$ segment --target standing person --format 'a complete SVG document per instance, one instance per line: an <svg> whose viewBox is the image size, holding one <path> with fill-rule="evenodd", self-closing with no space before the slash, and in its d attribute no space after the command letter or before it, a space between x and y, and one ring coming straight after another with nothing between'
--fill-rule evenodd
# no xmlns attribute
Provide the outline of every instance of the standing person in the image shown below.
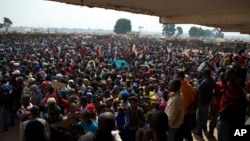
<svg viewBox="0 0 250 141"><path fill-rule="evenodd" d="M38 106L34 105L31 109L30 111L31 113L31 118L28 120L24 122L20 125L20 141L49 141L50 133L49 126L45 119L40 118L36 117L39 115L39 110Z"/></svg>
<svg viewBox="0 0 250 141"><path fill-rule="evenodd" d="M92 121L91 116L91 112L89 110L85 109L84 108L82 115L82 120L84 120L80 122L81 127L86 131L94 133L96 133L97 127L98 129L96 122L94 121Z"/></svg>
<svg viewBox="0 0 250 141"><path fill-rule="evenodd" d="M94 141L122 141L121 139L118 131L114 130L115 128L115 118L113 113L109 112L104 112L99 115L98 122L98 129L96 135L96 137Z"/></svg>
<svg viewBox="0 0 250 141"><path fill-rule="evenodd" d="M0 93L0 133L3 132L8 131L8 128L9 126L14 124L14 118L12 112L13 97L12 93L12 89L11 85L9 85L8 79L4 78L1 80Z"/></svg>
<svg viewBox="0 0 250 141"><path fill-rule="evenodd" d="M174 141L178 140L179 138L177 139L178 135L177 131L183 123L184 119L184 100L182 95L180 91L181 85L181 80L177 79L175 79L171 81L169 85L169 98L167 102L167 106L165 110L165 112L168 116L169 130L168 128L169 141Z"/></svg>
<svg viewBox="0 0 250 141"><path fill-rule="evenodd" d="M149 129L144 131L142 139L142 141L168 141L167 131L169 127L168 124L168 116L162 111L152 111L154 112L150 113L152 115L149 115L148 120L150 128Z"/></svg>
<svg viewBox="0 0 250 141"><path fill-rule="evenodd" d="M225 72L225 79L227 84L225 88L225 92L222 98L220 105L220 118L218 122L218 141L232 141L236 139L233 137L235 130L235 129L239 129L242 128L245 122L246 108L246 98L244 93L240 84L236 82L237 76L236 72L234 69L230 69Z"/></svg>
<svg viewBox="0 0 250 141"><path fill-rule="evenodd" d="M115 117L117 125L117 127L120 133L120 135L123 141L127 140L126 139L126 128L125 128L127 120L125 113L125 109L126 110L122 105L119 105L117 109L118 109L118 113Z"/></svg>
<svg viewBox="0 0 250 141"><path fill-rule="evenodd" d="M130 106L128 110L127 109L128 125L128 137L130 138L129 141L135 141L136 137L136 135L135 137L137 131L143 126L146 120L145 119L144 112L142 108L138 106L138 100L137 96L131 96L129 99Z"/></svg>
<svg viewBox="0 0 250 141"><path fill-rule="evenodd" d="M220 109L220 105L222 97L225 93L226 82L225 79L225 72L221 72L219 76L219 80L220 81L216 82L216 85L215 90L212 103L212 107L210 113L211 115L209 124L209 128L208 137L213 137L214 135L214 130L217 125L217 123L219 115Z"/></svg>
<svg viewBox="0 0 250 141"><path fill-rule="evenodd" d="M152 121L151 126L152 131L153 135L153 141L168 141L168 138L167 133L166 133L169 127L168 124L168 115L167 117L166 113L159 111L158 111L154 113L153 114L151 118Z"/></svg>
<svg viewBox="0 0 250 141"><path fill-rule="evenodd" d="M27 94L23 94L20 101L21 101L21 105L17 112L18 117L19 115L20 123L26 121L28 119L29 119L31 112L30 114L30 110L33 106L33 105L30 101L30 96Z"/></svg>
<svg viewBox="0 0 250 141"><path fill-rule="evenodd" d="M42 103L45 105L47 102L48 98L52 97L55 98L57 106L59 103L59 99L54 88L53 89L52 85L49 85L48 90L47 94L46 92L44 97L42 101Z"/></svg>
<svg viewBox="0 0 250 141"><path fill-rule="evenodd" d="M180 80L181 78L181 88L180 88L182 95L184 99L184 121L183 125L182 125L180 130L183 130L180 132L183 132L183 138L185 138L189 140L187 141L192 141L193 139L191 131L192 127L192 113L194 105L195 99L195 92L193 88L189 82L183 79L185 78L185 73L183 71L179 71L177 74L177 76Z"/></svg>
<svg viewBox="0 0 250 141"><path fill-rule="evenodd" d="M36 82L36 79L34 78L29 78L28 80L29 84L30 88L29 86L29 91L31 94L31 98L32 104L39 106L41 104L43 97L43 95L40 90L38 86L35 82Z"/></svg>
<svg viewBox="0 0 250 141"><path fill-rule="evenodd" d="M164 90L162 96L159 100L159 111L163 111L164 112L166 108L166 104L168 100L169 96L168 95L168 91L166 90Z"/></svg>
<svg viewBox="0 0 250 141"><path fill-rule="evenodd" d="M209 106L212 100L213 94L213 92L215 88L215 84L216 84L212 77L212 75L211 70L207 69L206 68L203 72L203 79L201 83L199 84L198 89L199 93L198 106L196 112L196 120L197 128L194 134L197 135L202 138L202 129L207 135L207 123L209 112Z"/></svg>

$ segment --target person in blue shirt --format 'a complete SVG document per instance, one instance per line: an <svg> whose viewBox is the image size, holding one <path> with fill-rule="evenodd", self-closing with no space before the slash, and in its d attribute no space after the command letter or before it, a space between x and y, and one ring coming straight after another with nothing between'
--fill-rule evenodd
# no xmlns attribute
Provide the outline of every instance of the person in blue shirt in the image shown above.
<svg viewBox="0 0 250 141"><path fill-rule="evenodd" d="M85 109L84 108L82 118L83 120L80 124L85 131L90 131L88 132L96 133L98 127L96 123L97 122L92 121L91 116L91 112L89 110Z"/></svg>
<svg viewBox="0 0 250 141"><path fill-rule="evenodd" d="M127 125L126 127L127 120L125 112L126 109L121 105L118 107L118 113L116 117L115 118L119 132L120 132L120 135L123 141L127 140L126 139L127 127L126 129Z"/></svg>

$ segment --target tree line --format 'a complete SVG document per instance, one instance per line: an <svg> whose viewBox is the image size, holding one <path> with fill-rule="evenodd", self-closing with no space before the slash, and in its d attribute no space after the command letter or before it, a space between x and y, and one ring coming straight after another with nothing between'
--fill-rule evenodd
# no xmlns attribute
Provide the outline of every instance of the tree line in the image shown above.
<svg viewBox="0 0 250 141"><path fill-rule="evenodd" d="M12 22L9 18L5 17L3 19L3 23L0 23L0 28L5 28L6 30L6 32L8 32L8 28L12 25Z"/></svg>
<svg viewBox="0 0 250 141"><path fill-rule="evenodd" d="M188 34L189 34L190 37L197 38L205 38L209 39L218 38L224 38L224 33L218 28L214 28L213 30L205 29L205 30L200 27L192 26L189 30ZM128 19L121 18L117 20L115 25L114 28L114 32L118 34L125 34L131 32L132 27L131 25L131 21ZM177 28L175 24L163 24L162 35L165 35L169 37L174 36L178 37L179 36L183 35L183 29L181 26L177 26Z"/></svg>
<svg viewBox="0 0 250 141"><path fill-rule="evenodd" d="M205 38L209 39L216 38L224 38L224 34L223 33L219 28L215 28L212 30L207 29L205 30L200 27L198 27L192 26L189 30L189 36L195 38ZM117 20L115 25L114 28L114 32L118 34L126 34L130 32L131 32L132 28L131 22L129 19L121 18ZM178 37L179 36L183 35L183 29L181 26L177 26L176 28L175 24L163 24L162 35L165 35L169 37L174 36ZM6 30L6 32L8 32L8 28L12 25L12 21L9 18L5 17L4 16L3 23L0 23L0 28L5 28ZM144 27L139 27L139 29L142 29Z"/></svg>

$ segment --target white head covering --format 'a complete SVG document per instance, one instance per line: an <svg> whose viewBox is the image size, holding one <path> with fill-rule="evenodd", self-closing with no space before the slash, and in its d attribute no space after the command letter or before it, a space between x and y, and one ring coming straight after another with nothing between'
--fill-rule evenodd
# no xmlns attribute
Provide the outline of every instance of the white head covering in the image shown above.
<svg viewBox="0 0 250 141"><path fill-rule="evenodd" d="M18 70L16 70L12 72L12 75L19 75L20 73L20 71Z"/></svg>

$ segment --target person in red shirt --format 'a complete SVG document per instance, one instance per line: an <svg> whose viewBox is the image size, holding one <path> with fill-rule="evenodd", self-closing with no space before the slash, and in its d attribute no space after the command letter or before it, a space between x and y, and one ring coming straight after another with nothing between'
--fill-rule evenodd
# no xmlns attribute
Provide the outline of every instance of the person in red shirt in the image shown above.
<svg viewBox="0 0 250 141"><path fill-rule="evenodd" d="M209 128L208 137L210 137L214 136L213 133L214 135L214 130L217 124L218 119L220 111L220 105L222 98L222 97L225 93L225 88L226 84L225 77L225 72L221 72L220 74L220 78L218 79L221 79L217 82L216 83L215 90L213 98L212 105L210 113L211 115L209 124Z"/></svg>
<svg viewBox="0 0 250 141"><path fill-rule="evenodd" d="M21 107L18 109L17 114L18 115L20 119L20 123L24 122L25 121L30 118L31 112L30 114L30 110L33 106L33 105L30 101L30 96L28 94L24 94L23 96L22 94L21 101Z"/></svg>
<svg viewBox="0 0 250 141"><path fill-rule="evenodd" d="M42 103L45 104L47 103L48 98L53 97L55 98L57 106L59 102L59 99L56 93L54 88L51 86L49 86L48 89L48 91L45 95Z"/></svg>
<svg viewBox="0 0 250 141"><path fill-rule="evenodd" d="M240 65L245 65L245 63L247 59L247 58L244 53L246 51L242 49L242 51L241 49L238 53L239 57L238 55L238 61Z"/></svg>
<svg viewBox="0 0 250 141"><path fill-rule="evenodd" d="M235 70L234 69L230 69L225 72L225 79L227 83L225 88L225 92L222 97L222 99L220 105L220 119L218 123L218 140L229 140L227 141L233 140L233 136L235 131L235 129L240 128L244 125L245 119L246 110L243 104L247 102L246 101L245 95L240 84L236 81L237 79L237 74Z"/></svg>

